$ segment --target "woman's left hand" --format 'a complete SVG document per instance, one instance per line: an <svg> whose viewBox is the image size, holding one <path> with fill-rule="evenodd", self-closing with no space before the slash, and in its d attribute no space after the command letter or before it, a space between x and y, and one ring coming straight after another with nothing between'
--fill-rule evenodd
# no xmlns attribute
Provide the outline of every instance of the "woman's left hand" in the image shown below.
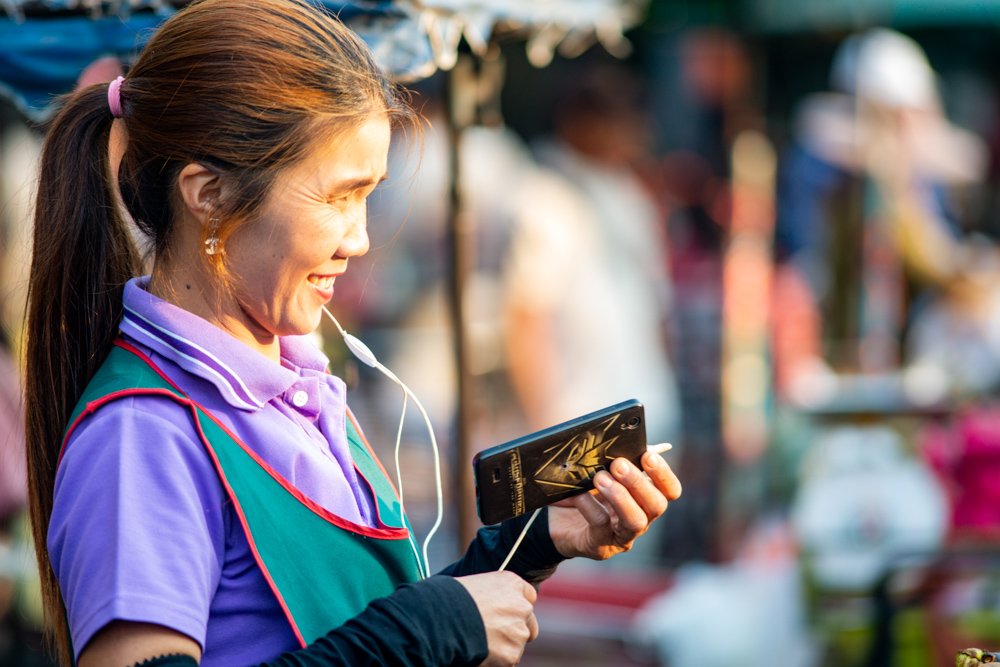
<svg viewBox="0 0 1000 667"><path fill-rule="evenodd" d="M609 471L601 471L594 478L595 490L566 500L549 507L548 519L550 535L557 550L565 557L584 557L603 560L630 549L635 539L646 532L650 524L664 513L669 502L677 499L681 494L681 484L664 459L658 454L646 452L641 459L643 471L624 458L615 459Z"/></svg>

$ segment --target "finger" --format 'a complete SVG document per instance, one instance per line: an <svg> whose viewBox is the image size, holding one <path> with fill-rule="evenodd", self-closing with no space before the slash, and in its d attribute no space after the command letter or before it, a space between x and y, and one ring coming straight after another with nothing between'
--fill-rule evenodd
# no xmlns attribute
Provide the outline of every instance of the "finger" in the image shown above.
<svg viewBox="0 0 1000 667"><path fill-rule="evenodd" d="M537 619L534 613L530 613L527 619L527 625L529 632L529 637L527 641L530 642L534 640L538 637L539 633L539 628L538 624Z"/></svg>
<svg viewBox="0 0 1000 667"><path fill-rule="evenodd" d="M521 581L523 585L522 589L523 595L533 606L537 599L537 590L531 585L522 579Z"/></svg>
<svg viewBox="0 0 1000 667"><path fill-rule="evenodd" d="M612 463L611 470L615 478L628 489L633 498L645 513L647 520L651 521L659 517L667 510L667 499L660 489L655 486L651 479L627 459L619 458Z"/></svg>
<svg viewBox="0 0 1000 667"><path fill-rule="evenodd" d="M602 502L599 494L584 493L572 498L572 503L590 526L601 527L608 525L611 521L611 517L608 510ZM599 472L598 477L603 475L608 476L607 472ZM595 476L595 486L598 480Z"/></svg>
<svg viewBox="0 0 1000 667"><path fill-rule="evenodd" d="M512 592L520 592L527 602L533 605L537 599L537 590L520 576L516 573L509 570L503 570L505 571L494 573L502 577L502 586L506 587L509 586Z"/></svg>
<svg viewBox="0 0 1000 667"><path fill-rule="evenodd" d="M645 530L649 523L649 519L645 511L633 497L630 489L610 475L599 474L595 478L595 484L613 511L618 515L618 521L615 530L615 535L618 540L629 541ZM618 459L612 465L612 469L620 467L622 463L636 471L635 476L641 477L633 465L624 459Z"/></svg>
<svg viewBox="0 0 1000 667"><path fill-rule="evenodd" d="M682 492L682 484L663 457L657 454L645 453L641 461L644 469L653 483L665 496L670 501L678 499Z"/></svg>

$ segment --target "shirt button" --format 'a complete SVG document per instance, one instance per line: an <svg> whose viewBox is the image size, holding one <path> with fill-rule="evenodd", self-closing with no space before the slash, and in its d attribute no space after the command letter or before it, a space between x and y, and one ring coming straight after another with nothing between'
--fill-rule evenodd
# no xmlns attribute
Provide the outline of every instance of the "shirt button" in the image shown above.
<svg viewBox="0 0 1000 667"><path fill-rule="evenodd" d="M292 402L295 406L300 408L306 405L308 401L308 393L302 390L298 390L293 394L292 398Z"/></svg>

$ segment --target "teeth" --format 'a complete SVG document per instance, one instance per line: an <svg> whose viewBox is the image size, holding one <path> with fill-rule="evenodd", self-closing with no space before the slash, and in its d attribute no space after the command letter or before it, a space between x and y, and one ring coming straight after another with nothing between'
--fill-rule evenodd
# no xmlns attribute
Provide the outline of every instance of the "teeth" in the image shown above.
<svg viewBox="0 0 1000 667"><path fill-rule="evenodd" d="M319 288L326 290L332 288L336 277L330 276L325 277L313 276L309 276L308 281Z"/></svg>

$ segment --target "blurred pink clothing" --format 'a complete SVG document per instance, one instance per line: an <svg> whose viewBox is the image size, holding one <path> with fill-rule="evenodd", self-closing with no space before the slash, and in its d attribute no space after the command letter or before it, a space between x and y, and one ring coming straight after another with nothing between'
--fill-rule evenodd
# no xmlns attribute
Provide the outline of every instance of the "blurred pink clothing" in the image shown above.
<svg viewBox="0 0 1000 667"><path fill-rule="evenodd" d="M933 426L927 429L923 442L925 455L948 489L952 507L952 529L993 530L1000 528L1000 471L1000 407L996 404L971 408L956 415L950 426Z"/></svg>
<svg viewBox="0 0 1000 667"><path fill-rule="evenodd" d="M5 350L0 353L0 518L7 517L23 507L27 500L26 469L21 394L18 369L16 364Z"/></svg>

